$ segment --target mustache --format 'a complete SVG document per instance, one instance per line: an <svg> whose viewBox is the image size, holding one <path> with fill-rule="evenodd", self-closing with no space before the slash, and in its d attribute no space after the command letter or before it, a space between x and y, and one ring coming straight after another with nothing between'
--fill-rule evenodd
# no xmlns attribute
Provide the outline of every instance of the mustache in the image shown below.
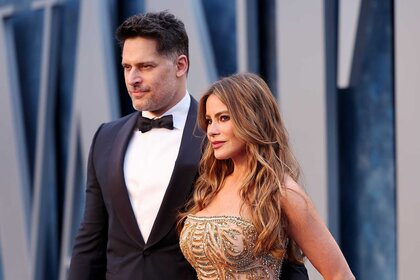
<svg viewBox="0 0 420 280"><path fill-rule="evenodd" d="M145 85L132 85L134 86L129 86L129 90L134 91L140 91L144 92L145 91L149 91L150 89L151 88Z"/></svg>

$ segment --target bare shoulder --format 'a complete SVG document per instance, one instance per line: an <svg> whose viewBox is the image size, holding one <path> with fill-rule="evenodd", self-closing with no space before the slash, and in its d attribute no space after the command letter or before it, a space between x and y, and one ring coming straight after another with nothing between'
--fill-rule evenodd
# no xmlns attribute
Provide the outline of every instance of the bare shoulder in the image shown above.
<svg viewBox="0 0 420 280"><path fill-rule="evenodd" d="M298 207L307 208L304 206L308 206L311 202L310 199L301 185L294 180L293 178L288 175L285 175L283 186L282 199L281 197L282 208L288 208L292 207L294 208Z"/></svg>
<svg viewBox="0 0 420 280"><path fill-rule="evenodd" d="M286 196L288 196L293 194L296 195L300 195L306 197L308 196L302 186L298 183L290 176L286 174L284 178L283 187Z"/></svg>

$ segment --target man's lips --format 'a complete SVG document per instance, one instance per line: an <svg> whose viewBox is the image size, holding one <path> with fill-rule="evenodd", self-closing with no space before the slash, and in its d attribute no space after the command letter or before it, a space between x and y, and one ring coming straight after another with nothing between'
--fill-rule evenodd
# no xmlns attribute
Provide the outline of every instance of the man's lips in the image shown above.
<svg viewBox="0 0 420 280"><path fill-rule="evenodd" d="M213 149L217 149L221 147L225 142L223 141L216 141L212 142L212 145Z"/></svg>
<svg viewBox="0 0 420 280"><path fill-rule="evenodd" d="M135 97L141 97L145 95L148 91L146 90L134 90L130 91L131 95Z"/></svg>

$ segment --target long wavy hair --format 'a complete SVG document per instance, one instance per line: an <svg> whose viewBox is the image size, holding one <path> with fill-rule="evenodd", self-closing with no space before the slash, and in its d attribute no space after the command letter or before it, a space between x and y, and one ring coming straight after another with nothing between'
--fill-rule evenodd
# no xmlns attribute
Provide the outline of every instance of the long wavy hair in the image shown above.
<svg viewBox="0 0 420 280"><path fill-rule="evenodd" d="M269 88L262 78L254 74L248 73L240 73L222 79L213 83L200 99L198 111L198 125L203 131L207 131L206 110L206 103L209 95L215 95L225 104L230 114L235 130L235 135L246 143L247 163L249 171L240 189L240 195L244 205L250 209L252 223L256 228L258 234L254 249L254 255L269 251L274 257L280 258L285 252L284 244L288 236L288 222L281 208L281 198L284 193L284 184L286 174L298 182L300 170L299 166L289 147L288 136L278 109L278 105ZM188 214L194 214L207 207L220 189L226 177L233 172L233 163L231 159L223 160L216 160L211 144L207 141L204 145L204 149L199 168L199 176L196 182L192 199L188 202L186 212L180 214L179 229ZM303 256L292 240L287 248L287 258L293 261L302 262Z"/></svg>

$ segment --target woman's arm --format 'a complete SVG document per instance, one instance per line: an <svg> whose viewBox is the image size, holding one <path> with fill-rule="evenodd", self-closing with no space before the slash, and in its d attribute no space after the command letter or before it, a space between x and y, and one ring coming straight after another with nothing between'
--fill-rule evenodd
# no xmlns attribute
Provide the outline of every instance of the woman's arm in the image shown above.
<svg viewBox="0 0 420 280"><path fill-rule="evenodd" d="M281 201L281 206L289 221L289 232L292 238L298 245L306 256L323 277L328 280L349 279L355 279L338 245L329 231L322 219L317 212L311 200L303 190L291 177L285 179L285 191Z"/></svg>

